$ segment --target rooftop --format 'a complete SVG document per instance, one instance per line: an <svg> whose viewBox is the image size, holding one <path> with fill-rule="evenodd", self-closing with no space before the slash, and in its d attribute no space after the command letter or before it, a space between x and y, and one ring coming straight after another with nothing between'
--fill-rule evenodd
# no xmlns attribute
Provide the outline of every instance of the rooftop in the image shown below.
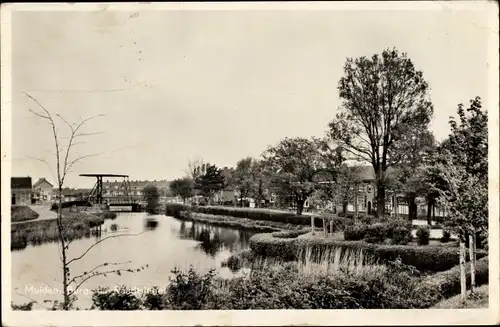
<svg viewBox="0 0 500 327"><path fill-rule="evenodd" d="M32 181L31 177L11 177L11 189L31 189L32 187Z"/></svg>

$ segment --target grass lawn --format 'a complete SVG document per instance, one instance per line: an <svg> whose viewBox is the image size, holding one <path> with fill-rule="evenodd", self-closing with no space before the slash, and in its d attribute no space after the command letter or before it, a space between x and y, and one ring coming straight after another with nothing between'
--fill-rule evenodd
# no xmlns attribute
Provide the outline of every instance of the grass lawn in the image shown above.
<svg viewBox="0 0 500 327"><path fill-rule="evenodd" d="M34 220L38 218L39 214L27 206L11 206L11 222L20 222Z"/></svg>
<svg viewBox="0 0 500 327"><path fill-rule="evenodd" d="M484 285L476 289L476 294L469 294L465 302L463 302L460 295L455 296L440 302L433 307L433 309L465 309L484 308L488 308L488 285Z"/></svg>

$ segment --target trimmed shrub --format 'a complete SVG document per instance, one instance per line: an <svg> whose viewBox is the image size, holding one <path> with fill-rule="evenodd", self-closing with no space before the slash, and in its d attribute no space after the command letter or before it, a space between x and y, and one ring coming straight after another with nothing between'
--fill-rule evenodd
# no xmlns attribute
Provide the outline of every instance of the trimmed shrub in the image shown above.
<svg viewBox="0 0 500 327"><path fill-rule="evenodd" d="M366 234L366 225L356 224L355 225L347 226L344 230L344 239L350 241L356 241L364 239Z"/></svg>
<svg viewBox="0 0 500 327"><path fill-rule="evenodd" d="M405 227L395 227L392 231L392 244L401 245L405 245L412 240L411 230Z"/></svg>
<svg viewBox="0 0 500 327"><path fill-rule="evenodd" d="M449 242L451 238L451 234L449 230L445 229L443 230L443 234L440 240L443 243Z"/></svg>
<svg viewBox="0 0 500 327"><path fill-rule="evenodd" d="M370 243L383 243L385 239L388 235L388 227L386 224L380 223L376 223L372 225L368 225L366 228L365 240Z"/></svg>
<svg viewBox="0 0 500 327"><path fill-rule="evenodd" d="M430 235L430 231L428 227L426 226L419 226L416 233L418 244L421 245L428 245L429 243Z"/></svg>
<svg viewBox="0 0 500 327"><path fill-rule="evenodd" d="M444 299L449 298L460 293L460 266L457 265L446 271L439 272L435 274L427 276L421 281L417 291L422 294L426 294L428 302L426 306L430 306ZM484 257L476 261L476 268L475 277L476 285L479 286L488 283L489 274L488 257ZM466 274L467 288L470 288L470 265L466 265Z"/></svg>
<svg viewBox="0 0 500 327"><path fill-rule="evenodd" d="M272 236L272 233L266 233L264 234L257 234L252 236L249 241L252 251L257 255L265 257L278 257L285 261L295 260L298 254L297 247L298 245L297 238L276 238Z"/></svg>
<svg viewBox="0 0 500 327"><path fill-rule="evenodd" d="M376 258L381 262L394 261L399 258L403 264L413 266L422 271L442 271L447 270L458 264L459 260L458 249L450 247L432 246L392 245L372 244L362 241L341 241L327 238L323 239L295 238L296 239L276 238L270 234L256 234L250 238L250 247L256 255L267 257L278 257L286 261L291 260L296 260L300 252L309 249L318 254L333 248L340 248L344 251L362 250L365 255ZM477 259L481 258L487 255L487 251L477 250Z"/></svg>
<svg viewBox="0 0 500 327"><path fill-rule="evenodd" d="M288 231L284 231L274 232L272 234L273 237L278 238L296 238L299 236L307 233L311 231L307 229L303 229L305 230Z"/></svg>

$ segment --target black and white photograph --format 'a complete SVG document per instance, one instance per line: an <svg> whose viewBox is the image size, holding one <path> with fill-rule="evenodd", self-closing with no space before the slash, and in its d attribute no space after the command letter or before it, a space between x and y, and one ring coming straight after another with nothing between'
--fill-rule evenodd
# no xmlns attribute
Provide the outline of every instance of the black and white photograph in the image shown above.
<svg viewBox="0 0 500 327"><path fill-rule="evenodd" d="M2 172L2 323L8 326L85 325L105 326L160 325L375 325L499 323L499 196L498 3L486 1L382 1L332 2L114 3L2 4L2 108L1 112Z"/></svg>

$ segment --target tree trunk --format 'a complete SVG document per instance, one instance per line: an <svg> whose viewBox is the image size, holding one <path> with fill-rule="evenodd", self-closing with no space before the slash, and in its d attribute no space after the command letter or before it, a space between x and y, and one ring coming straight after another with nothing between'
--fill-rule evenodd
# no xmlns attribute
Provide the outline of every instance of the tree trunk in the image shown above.
<svg viewBox="0 0 500 327"><path fill-rule="evenodd" d="M377 180L377 210L376 212L378 217L383 217L385 214L385 198L386 194L385 190L385 186L381 180Z"/></svg>
<svg viewBox="0 0 500 327"><path fill-rule="evenodd" d="M466 299L466 285L465 264L465 244L462 240L462 238L460 238L460 256L459 260L460 268L460 272L461 298L464 302Z"/></svg>
<svg viewBox="0 0 500 327"><path fill-rule="evenodd" d="M311 225L312 235L315 235L315 220L314 216L311 216Z"/></svg>
<svg viewBox="0 0 500 327"><path fill-rule="evenodd" d="M358 194L356 192L355 199L355 212L354 221L356 222L358 218L359 210L358 198Z"/></svg>
<svg viewBox="0 0 500 327"><path fill-rule="evenodd" d="M330 225L329 223L330 227L330 234L333 235L333 220L330 220Z"/></svg>
<svg viewBox="0 0 500 327"><path fill-rule="evenodd" d="M469 253L470 257L471 277L471 293L475 293L475 274L476 254L475 256L476 249L475 238L476 240L476 235L474 232L469 235Z"/></svg>
<svg viewBox="0 0 500 327"><path fill-rule="evenodd" d="M343 202L342 205L342 210L345 215L347 215L347 212L348 202Z"/></svg>
<svg viewBox="0 0 500 327"><path fill-rule="evenodd" d="M427 199L427 222L430 227L432 224L432 215L431 217L432 211L432 201L431 199Z"/></svg>
<svg viewBox="0 0 500 327"><path fill-rule="evenodd" d="M69 268L67 264L66 247L64 236L64 230L62 220L62 185L59 185L58 191L59 195L59 201L57 217L57 221L58 233L61 249L63 272L63 310L69 310L70 306L69 288L68 282Z"/></svg>
<svg viewBox="0 0 500 327"><path fill-rule="evenodd" d="M394 198L394 205L395 203L394 210L394 215L395 219L398 219L399 209L399 204L398 197L397 194Z"/></svg>
<svg viewBox="0 0 500 327"><path fill-rule="evenodd" d="M304 204L304 200L300 199L301 200L297 199L297 212L296 210L297 215L301 215L303 211Z"/></svg>
<svg viewBox="0 0 500 327"><path fill-rule="evenodd" d="M327 223L324 217L323 220L323 228L324 236L327 237Z"/></svg>
<svg viewBox="0 0 500 327"><path fill-rule="evenodd" d="M417 206L415 202L415 200L416 196L414 194L411 194L409 195L408 196L409 217L410 222L411 221L417 219Z"/></svg>
<svg viewBox="0 0 500 327"><path fill-rule="evenodd" d="M435 201L433 201L432 208L432 219L434 222L436 218L435 213L436 205Z"/></svg>

